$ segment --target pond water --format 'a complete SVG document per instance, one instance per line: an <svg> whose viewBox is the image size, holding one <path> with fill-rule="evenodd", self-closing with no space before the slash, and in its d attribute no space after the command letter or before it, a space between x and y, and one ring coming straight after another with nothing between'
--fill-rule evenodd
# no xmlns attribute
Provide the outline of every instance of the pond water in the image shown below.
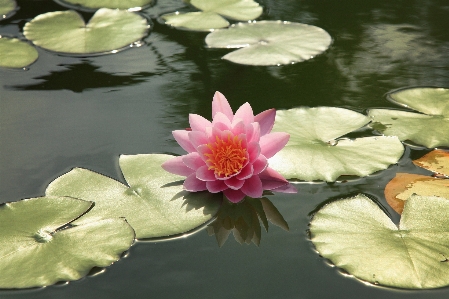
<svg viewBox="0 0 449 299"><path fill-rule="evenodd" d="M58 55L38 48L39 59L26 70L0 69L0 203L41 196L49 182L74 167L83 167L123 181L118 164L119 154L160 153L184 153L171 136L171 131L188 127L188 113L195 113L210 118L212 97L215 91L223 92L234 109L248 101L256 113L270 108L285 109L302 106L325 106L342 107L361 112L373 107L397 107L385 99L384 94L391 90L408 86L432 86L449 87L449 2L445 0L388 1L384 0L342 1L258 0L265 10L260 19L299 22L318 26L328 31L333 38L333 45L324 53L309 61L286 66L260 67L237 65L220 58L229 51L205 48L205 33L179 31L160 24L155 20L160 13L173 11L184 6L180 0L161 1L144 13L154 21L154 26L142 45L113 55L89 57L73 57ZM214 237L201 230L190 236L162 242L139 242L130 249L128 255L100 274L71 283L30 290L0 290L0 298L306 298L449 298L449 288L426 291L397 290L367 285L341 273L317 254L308 240L307 230L311 212L327 199L346 196L361 192L375 196L396 222L399 218L383 199L383 187L398 172L428 173L415 167L410 161L428 152L423 149L407 147L404 157L388 169L365 178L347 182L298 184L298 194L277 194L269 198L290 225L289 233L271 224L268 234L263 232L260 246L239 244L231 236L220 249ZM20 37L24 24L41 13L67 9L52 1L26 0L17 2L21 9L11 18L0 22L0 35Z"/></svg>

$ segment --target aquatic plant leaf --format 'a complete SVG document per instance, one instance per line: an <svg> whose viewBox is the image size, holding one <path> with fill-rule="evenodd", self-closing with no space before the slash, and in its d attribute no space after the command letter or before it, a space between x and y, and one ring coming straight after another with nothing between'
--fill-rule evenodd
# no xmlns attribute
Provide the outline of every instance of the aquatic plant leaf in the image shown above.
<svg viewBox="0 0 449 299"><path fill-rule="evenodd" d="M420 158L413 161L414 164L420 167L424 168L433 172L440 175L449 176L449 152L444 150L434 150Z"/></svg>
<svg viewBox="0 0 449 299"><path fill-rule="evenodd" d="M0 288L24 288L44 286L53 284L59 281L68 281L80 279L84 276L94 267L106 267L119 259L121 254L128 249L134 241L134 232L130 225L123 219L107 219L78 226L66 226L91 208L92 202L70 198L52 197L41 197L3 204L0 209Z"/></svg>
<svg viewBox="0 0 449 299"><path fill-rule="evenodd" d="M18 39L14 38L0 38L0 67L13 68L22 68L31 64L37 60L38 56L38 52L34 47L27 43Z"/></svg>
<svg viewBox="0 0 449 299"><path fill-rule="evenodd" d="M86 25L81 17L76 11L63 11L51 12L39 15L29 22L24 25L24 35L36 45L48 50L62 53L73 54L104 54L113 52L122 49L139 40L145 36L149 27L145 18L135 13L126 11L100 8L93 16Z"/></svg>
<svg viewBox="0 0 449 299"><path fill-rule="evenodd" d="M94 222L104 218L125 217L136 233L136 237L140 239L145 238L164 237L188 232L213 218L221 205L222 195L205 192L190 193L183 190L182 183L184 177L168 173L160 167L162 163L173 157L169 155L154 154L140 155L121 155L119 161L120 167L129 187L117 181L86 169L76 168L54 180L47 188L46 194L56 196L68 196L96 202L94 207L89 213L73 222L77 225Z"/></svg>
<svg viewBox="0 0 449 299"><path fill-rule="evenodd" d="M310 224L311 239L319 254L347 272L362 280L378 285L401 288L424 289L443 287L449 285L449 221L449 200L438 197L428 197L413 195L407 200L398 228L377 205L363 194L353 197L335 201L321 208L314 216Z"/></svg>
<svg viewBox="0 0 449 299"><path fill-rule="evenodd" d="M439 88L409 88L390 93L388 97L394 102L400 105L405 106L425 114L395 110L381 109L371 109L367 115L373 119L372 127L379 131L383 134L396 136L403 141L409 140L417 144L432 148L440 146L449 146L449 89Z"/></svg>
<svg viewBox="0 0 449 299"><path fill-rule="evenodd" d="M440 197L449 198L449 180L430 177L428 176L405 173L397 173L395 177L387 184L384 191L385 197L388 203L397 213L401 214L406 200L413 194L416 194L424 196L438 196Z"/></svg>
<svg viewBox="0 0 449 299"><path fill-rule="evenodd" d="M270 65L287 64L304 61L310 59L326 50L330 45L332 40L329 34L324 30L315 26L298 23L275 21L262 21L250 23L239 23L227 29L217 30L206 36L206 44L212 48L242 48L233 52L227 54L222 58L240 64L255 65Z"/></svg>
<svg viewBox="0 0 449 299"><path fill-rule="evenodd" d="M229 22L216 13L210 12L191 12L189 13L176 13L166 14L160 17L165 21L165 24L181 29L199 31L210 31L217 28L223 28L229 26Z"/></svg>
<svg viewBox="0 0 449 299"><path fill-rule="evenodd" d="M91 9L107 8L114 9L124 9L124 10L128 9L133 8L133 10L140 10L139 8L147 7L153 4L154 0L129 0L125 1L121 0L62 0L58 1L64 4L64 2L71 5L79 5Z"/></svg>
<svg viewBox="0 0 449 299"><path fill-rule="evenodd" d="M287 110L279 110L276 114L276 119L273 131L290 133L290 139L286 146L273 157L269 159L269 165L283 175L287 179L335 181L339 176L346 175L366 176L377 171L385 169L390 165L397 162L404 152L404 147L396 137L368 137L353 139L335 139L365 125L369 122L369 118L356 112L342 108L324 107L316 108L298 108Z"/></svg>
<svg viewBox="0 0 449 299"><path fill-rule="evenodd" d="M17 7L17 5L15 1L13 0L0 0L0 20L4 18L2 17L5 16L9 14L10 12L14 11Z"/></svg>

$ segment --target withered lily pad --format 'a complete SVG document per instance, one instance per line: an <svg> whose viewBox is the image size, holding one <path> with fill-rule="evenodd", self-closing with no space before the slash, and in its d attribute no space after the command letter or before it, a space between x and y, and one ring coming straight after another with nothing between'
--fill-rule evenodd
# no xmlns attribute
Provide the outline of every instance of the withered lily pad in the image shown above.
<svg viewBox="0 0 449 299"><path fill-rule="evenodd" d="M96 202L94 207L89 213L73 222L77 225L94 222L100 219L115 217L125 217L136 232L136 237L140 239L145 238L164 237L188 232L212 219L221 205L222 195L205 192L190 193L183 190L182 181L185 177L180 176L169 173L161 168L161 164L174 156L158 154L122 155L119 160L119 164L128 186L110 178L86 169L76 168L56 179L47 187L46 194L56 196L68 196Z"/></svg>

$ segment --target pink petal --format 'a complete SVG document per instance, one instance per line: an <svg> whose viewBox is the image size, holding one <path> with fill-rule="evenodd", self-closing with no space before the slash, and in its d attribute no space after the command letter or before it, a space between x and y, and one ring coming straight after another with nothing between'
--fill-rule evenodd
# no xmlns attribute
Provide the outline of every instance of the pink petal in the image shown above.
<svg viewBox="0 0 449 299"><path fill-rule="evenodd" d="M212 193L217 193L222 191L228 189L228 186L223 182L225 181L214 180L216 181L208 181L206 182L207 190Z"/></svg>
<svg viewBox="0 0 449 299"><path fill-rule="evenodd" d="M257 159L254 161L252 165L254 170L253 174L256 175L260 173L266 169L268 165L268 161L266 157L263 155L259 155Z"/></svg>
<svg viewBox="0 0 449 299"><path fill-rule="evenodd" d="M260 148L259 144L255 142L252 142L247 144L247 151L249 155L249 162L252 163L255 161L260 154L261 151Z"/></svg>
<svg viewBox="0 0 449 299"><path fill-rule="evenodd" d="M254 117L254 121L259 123L260 127L260 132L261 136L268 134L271 131L275 121L275 117L276 113L275 109L271 109L263 111Z"/></svg>
<svg viewBox="0 0 449 299"><path fill-rule="evenodd" d="M216 179L214 171L208 169L208 166L205 165L197 169L196 173L196 177L200 180L205 181L215 181Z"/></svg>
<svg viewBox="0 0 449 299"><path fill-rule="evenodd" d="M259 174L259 178L261 179L264 191L265 190L270 190L281 187L288 184L288 182L283 176L273 169L269 167L267 167L264 171Z"/></svg>
<svg viewBox="0 0 449 299"><path fill-rule="evenodd" d="M186 155L182 156L183 158L182 160L185 165L190 168L194 170L196 170L201 167L206 165L205 164L205 163L198 152L194 152Z"/></svg>
<svg viewBox="0 0 449 299"><path fill-rule="evenodd" d="M234 119L241 119L247 125L253 122L254 122L254 116L253 111L249 103L246 103L239 107L234 116Z"/></svg>
<svg viewBox="0 0 449 299"><path fill-rule="evenodd" d="M227 100L224 95L217 91L214 96L212 103L212 118L214 118L217 113L220 112L224 114L229 120L230 121L232 121L233 117L233 113L231 108Z"/></svg>
<svg viewBox="0 0 449 299"><path fill-rule="evenodd" d="M193 173L186 178L184 182L184 189L191 192L195 192L207 190L206 183L205 181L200 181L202 180L197 179L195 173Z"/></svg>
<svg viewBox="0 0 449 299"><path fill-rule="evenodd" d="M240 122L234 123L233 122L232 127L231 131L234 135L238 135L243 134L245 135L245 140L246 138L246 134L247 130L245 125L243 121L238 121Z"/></svg>
<svg viewBox="0 0 449 299"><path fill-rule="evenodd" d="M259 198L263 195L263 190L262 183L260 179L257 175L253 175L253 176L246 180L244 184L240 190L248 196L254 198Z"/></svg>
<svg viewBox="0 0 449 299"><path fill-rule="evenodd" d="M165 162L161 165L163 169L171 173L183 176L188 176L195 172L194 171L185 165L182 160L184 156L178 156L180 157L175 157Z"/></svg>
<svg viewBox="0 0 449 299"><path fill-rule="evenodd" d="M259 123L255 122L254 122L247 126L246 125L247 132L246 130L247 140L249 142L256 142L258 143L260 139L260 128Z"/></svg>
<svg viewBox="0 0 449 299"><path fill-rule="evenodd" d="M207 145L201 145L197 147L197 151L200 155L204 162L205 161L209 158L208 157L204 155L207 153L211 153L211 151Z"/></svg>
<svg viewBox="0 0 449 299"><path fill-rule="evenodd" d="M253 169L253 165L248 163L240 172L236 177L236 178L240 180L244 180L252 176L254 171Z"/></svg>
<svg viewBox="0 0 449 299"><path fill-rule="evenodd" d="M192 144L189 139L188 134L191 131L181 130L176 130L172 132L173 136L180 146L185 150L190 153L196 151L194 146Z"/></svg>
<svg viewBox="0 0 449 299"><path fill-rule="evenodd" d="M189 121L192 131L205 131L206 126L207 127L211 127L212 125L212 123L208 120L201 116L196 114L189 114Z"/></svg>
<svg viewBox="0 0 449 299"><path fill-rule="evenodd" d="M219 112L214 115L212 123L213 127L216 127L220 129L221 130L229 130L231 127L231 122L226 115L220 112Z"/></svg>
<svg viewBox="0 0 449 299"><path fill-rule="evenodd" d="M241 188L245 182L244 180L240 180L235 177L232 177L224 181L224 183L230 188L234 190L237 190Z"/></svg>
<svg viewBox="0 0 449 299"><path fill-rule="evenodd" d="M262 136L259 143L261 148L261 154L262 154L268 159L272 157L286 145L290 137L290 135L286 133L282 132L274 132L276 133L272 133Z"/></svg>
<svg viewBox="0 0 449 299"><path fill-rule="evenodd" d="M238 203L239 202L245 198L245 194L241 191L239 190L227 189L223 191L224 195L228 198L228 200L234 203Z"/></svg>
<svg viewBox="0 0 449 299"><path fill-rule="evenodd" d="M193 147L196 149L199 145L206 144L208 143L208 140L205 132L197 131L192 131L190 132L189 132L188 136Z"/></svg>

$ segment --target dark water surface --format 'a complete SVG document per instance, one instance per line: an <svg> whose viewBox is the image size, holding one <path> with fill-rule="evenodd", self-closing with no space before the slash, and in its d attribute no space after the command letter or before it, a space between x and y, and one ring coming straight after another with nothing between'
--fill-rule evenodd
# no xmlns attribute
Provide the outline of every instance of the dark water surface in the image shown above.
<svg viewBox="0 0 449 299"><path fill-rule="evenodd" d="M183 153L171 136L171 130L188 127L188 113L198 113L210 119L212 94L218 90L226 96L234 109L248 101L256 113L269 108L285 109L301 106L328 106L343 107L362 112L371 107L396 107L385 100L384 94L392 89L417 85L449 87L449 2L445 0L388 1L384 0L342 1L258 0L265 9L261 19L300 22L323 27L335 40L327 52L307 62L277 67L258 67L237 65L220 59L228 50L207 49L204 44L205 33L178 31L157 23L156 18L159 13L172 11L183 6L180 0L161 1L145 13L153 19L154 26L144 45L112 55L92 57L76 57L60 56L38 48L39 59L25 71L0 69L0 202L16 201L25 198L42 196L48 183L74 167L84 167L122 181L117 158L121 154L156 153ZM411 159L422 155L427 151L407 148L406 154L397 165L369 177L345 183L298 184L299 193L295 195L275 195L270 198L290 225L290 233L271 225L268 233L262 233L261 245L239 245L231 235L222 248L203 230L189 237L157 243L138 243L131 248L128 256L107 269L104 273L64 285L24 291L0 290L0 298L322 298L449 298L449 288L426 291L406 291L368 286L353 278L346 277L317 255L307 237L308 214L327 199L362 192L376 196L397 222L398 216L386 205L383 195L383 187L398 172L427 173L413 166ZM38 14L65 9L52 1L17 1L21 9L11 18L0 22L0 35L20 37L23 25Z"/></svg>

